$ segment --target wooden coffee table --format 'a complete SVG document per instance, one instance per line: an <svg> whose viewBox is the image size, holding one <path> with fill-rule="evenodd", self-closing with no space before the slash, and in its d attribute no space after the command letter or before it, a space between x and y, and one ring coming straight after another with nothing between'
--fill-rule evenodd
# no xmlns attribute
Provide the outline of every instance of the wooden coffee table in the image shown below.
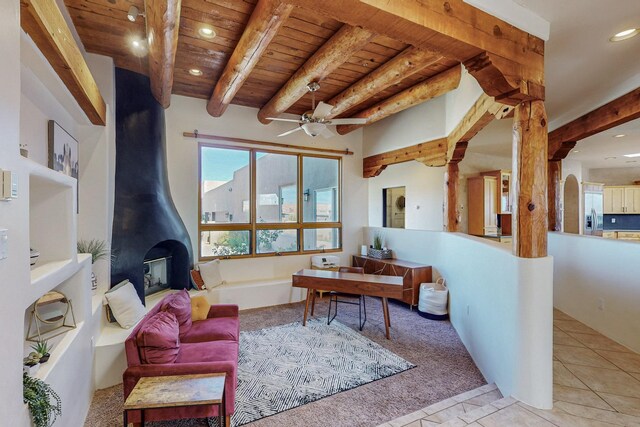
<svg viewBox="0 0 640 427"><path fill-rule="evenodd" d="M219 426L225 426L225 401L224 397L225 373L214 373L210 374L183 375L169 376L145 377L140 379L126 400L123 411L124 426L128 426L128 410L141 410L141 426L144 426L144 409L150 409L206 405L218 405Z"/></svg>
<svg viewBox="0 0 640 427"><path fill-rule="evenodd" d="M388 308L388 298L402 299L403 291L403 278L395 276L382 276L370 274L346 273L323 270L312 270L304 269L292 274L292 286L296 287L307 288L307 297L303 319L303 326L306 325L307 315L310 303L312 307L312 316L315 299L315 290L335 291L358 295L376 296L381 298L385 327L386 338L390 340L390 316Z"/></svg>

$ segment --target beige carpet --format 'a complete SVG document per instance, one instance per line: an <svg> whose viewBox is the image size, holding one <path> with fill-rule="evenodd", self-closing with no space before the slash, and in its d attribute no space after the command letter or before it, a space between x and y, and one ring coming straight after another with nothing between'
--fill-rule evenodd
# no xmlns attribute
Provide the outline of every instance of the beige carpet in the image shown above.
<svg viewBox="0 0 640 427"><path fill-rule="evenodd" d="M247 424L250 427L279 427L374 426L425 407L433 403L483 385L485 381L462 344L450 323L432 321L423 318L403 304L390 302L392 340L385 340L380 300L367 298L367 321L362 334L417 366L411 370L380 380ZM96 427L122 426L122 386L118 385L95 393L85 426ZM252 330L290 323L301 319L304 307L302 303L242 311L240 315L242 330ZM338 318L341 323L356 329L358 324L357 306L340 304ZM206 420L190 420L183 422L147 423L154 427L203 427L207 425ZM327 297L317 303L315 316L326 318L328 303Z"/></svg>

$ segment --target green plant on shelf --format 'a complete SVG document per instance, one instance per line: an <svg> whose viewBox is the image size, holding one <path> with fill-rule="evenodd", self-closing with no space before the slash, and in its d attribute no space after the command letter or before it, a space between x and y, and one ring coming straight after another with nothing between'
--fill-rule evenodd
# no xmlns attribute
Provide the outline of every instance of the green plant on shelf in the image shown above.
<svg viewBox="0 0 640 427"><path fill-rule="evenodd" d="M62 411L61 400L58 394L52 389L50 385L39 379L34 378L25 373L23 375L23 402L28 405L32 420L35 427L49 427L53 425L58 416L62 416Z"/></svg>
<svg viewBox="0 0 640 427"><path fill-rule="evenodd" d="M106 258L109 254L109 250L105 241L98 239L94 239L88 240L80 239L77 244L77 249L78 253L87 253L91 254L92 258L92 264L95 264L96 261Z"/></svg>
<svg viewBox="0 0 640 427"><path fill-rule="evenodd" d="M52 348L46 340L41 340L43 341L38 341L30 347L35 351L28 356L35 359L36 357L39 359L39 363L45 363L49 359Z"/></svg>
<svg viewBox="0 0 640 427"><path fill-rule="evenodd" d="M373 249L380 250L382 250L384 242L384 239L383 234L378 232L374 234Z"/></svg>

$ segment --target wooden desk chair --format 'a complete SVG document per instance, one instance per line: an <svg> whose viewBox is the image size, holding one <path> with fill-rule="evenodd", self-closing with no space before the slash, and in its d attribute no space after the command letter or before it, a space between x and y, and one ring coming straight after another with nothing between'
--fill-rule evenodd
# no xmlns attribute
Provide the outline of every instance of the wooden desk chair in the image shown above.
<svg viewBox="0 0 640 427"><path fill-rule="evenodd" d="M366 314L366 301L364 295L351 294L342 292L331 291L329 294L330 301L329 302L329 307L327 319L329 325L337 315L338 309L338 303L358 305L359 309L359 328L361 332L367 319ZM338 272L347 273L355 273L364 274L364 269L361 267L340 267ZM335 312L332 318L331 316L331 308L333 303L335 303ZM364 321L361 317L364 310ZM357 302L352 301L357 298Z"/></svg>

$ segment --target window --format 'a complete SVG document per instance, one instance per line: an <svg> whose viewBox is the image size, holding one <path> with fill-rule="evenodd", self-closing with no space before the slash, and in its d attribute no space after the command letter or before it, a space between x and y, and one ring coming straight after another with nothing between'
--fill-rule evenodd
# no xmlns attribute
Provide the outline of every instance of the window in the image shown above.
<svg viewBox="0 0 640 427"><path fill-rule="evenodd" d="M279 152L200 143L200 210L199 215L200 259L297 254L341 250L340 182L341 158L285 152Z"/></svg>

